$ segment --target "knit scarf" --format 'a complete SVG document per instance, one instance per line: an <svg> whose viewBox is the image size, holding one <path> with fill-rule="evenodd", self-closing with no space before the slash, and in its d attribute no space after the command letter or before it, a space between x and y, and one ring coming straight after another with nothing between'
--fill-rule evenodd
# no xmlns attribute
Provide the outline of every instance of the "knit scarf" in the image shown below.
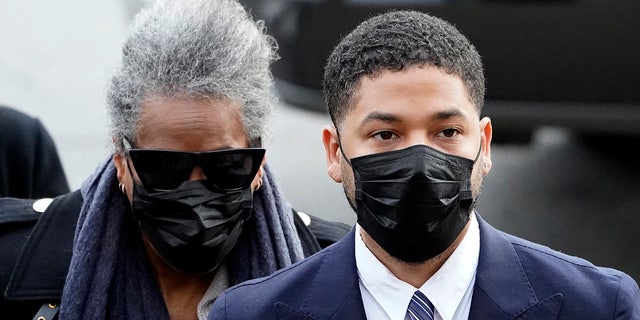
<svg viewBox="0 0 640 320"><path fill-rule="evenodd" d="M113 161L111 157L101 165L92 176L85 180L81 188L83 202L75 234L72 259L63 292L60 310L60 320L141 319L169 319L168 313L152 269L146 257L139 228L133 219L128 198L119 190ZM303 258L302 247L293 222L292 210L283 197L269 167L265 164L262 188L254 193L254 204L252 216L245 224L241 235L236 245L225 261L229 274L230 286L252 278L268 275Z"/></svg>

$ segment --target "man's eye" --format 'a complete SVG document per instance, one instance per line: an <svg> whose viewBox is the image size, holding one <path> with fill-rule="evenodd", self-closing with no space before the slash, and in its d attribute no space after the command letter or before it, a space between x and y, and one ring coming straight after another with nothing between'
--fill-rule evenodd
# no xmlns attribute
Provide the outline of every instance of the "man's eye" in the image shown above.
<svg viewBox="0 0 640 320"><path fill-rule="evenodd" d="M450 128L448 129L444 129L442 132L442 134L446 137L452 137L459 133L458 129Z"/></svg>
<svg viewBox="0 0 640 320"><path fill-rule="evenodd" d="M382 140L388 140L392 139L395 135L393 132L387 131L380 131L382 132L378 132L373 136L377 139Z"/></svg>

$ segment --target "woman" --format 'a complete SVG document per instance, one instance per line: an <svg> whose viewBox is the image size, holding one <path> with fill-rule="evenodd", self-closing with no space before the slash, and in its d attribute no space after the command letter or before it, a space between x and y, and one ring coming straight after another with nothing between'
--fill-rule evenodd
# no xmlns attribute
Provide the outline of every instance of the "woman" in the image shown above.
<svg viewBox="0 0 640 320"><path fill-rule="evenodd" d="M267 134L267 123L275 100L271 92L272 79L268 66L276 57L273 39L264 34L262 25L253 21L239 4L230 0L219 1L195 0L169 1L159 0L136 16L123 50L122 66L112 80L108 96L108 104L114 153L80 188L82 203L73 242L73 252L61 297L60 319L206 319L210 305L221 291L241 281L269 274L319 250L318 242L285 201L266 163L261 141ZM24 292L24 277L14 268L14 275L7 289L7 299L18 299ZM39 312L56 312L56 296L52 294L39 302L45 302ZM17 264L33 262L23 250ZM16 305L8 305L6 310L14 310Z"/></svg>

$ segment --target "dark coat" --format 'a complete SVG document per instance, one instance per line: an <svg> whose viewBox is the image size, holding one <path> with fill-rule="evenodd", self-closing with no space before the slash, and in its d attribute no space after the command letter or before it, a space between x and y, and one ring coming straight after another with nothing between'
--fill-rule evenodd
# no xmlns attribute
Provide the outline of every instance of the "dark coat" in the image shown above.
<svg viewBox="0 0 640 320"><path fill-rule="evenodd" d="M38 119L8 107L0 106L0 197L32 198L53 197L69 192L69 186L54 143L48 132Z"/></svg>
<svg viewBox="0 0 640 320"><path fill-rule="evenodd" d="M480 254L469 319L512 320L516 319L539 320L561 319L565 320L602 319L640 320L640 291L637 284L631 277L617 270L595 266L585 260L567 255L496 230L478 216L480 231ZM272 319L303 320L316 319L357 320L366 318L361 296L355 260L355 232L351 231L342 240L301 262L266 277L247 281L227 290L213 303L209 319L255 319L268 320Z"/></svg>
<svg viewBox="0 0 640 320"><path fill-rule="evenodd" d="M0 274L0 289L5 294L0 300L0 318L13 320L34 319L37 312L49 312L57 310L49 307L50 302L56 308L60 301L71 258L73 240L76 224L82 203L81 192L77 191L58 197L42 212L35 200L11 198L0 198ZM305 256L309 256L322 248L322 244L327 245L336 241L347 233L350 227L344 224L326 221L312 216L310 226L306 225L294 211L295 225L302 243ZM45 320L53 319L45 315Z"/></svg>

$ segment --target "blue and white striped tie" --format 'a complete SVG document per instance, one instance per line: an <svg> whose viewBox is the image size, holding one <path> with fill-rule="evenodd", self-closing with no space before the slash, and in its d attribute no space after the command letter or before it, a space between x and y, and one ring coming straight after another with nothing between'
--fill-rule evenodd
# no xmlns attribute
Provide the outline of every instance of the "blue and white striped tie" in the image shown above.
<svg viewBox="0 0 640 320"><path fill-rule="evenodd" d="M433 306L431 302L427 298L424 294L419 291L416 291L413 296L410 302L405 319L406 320L434 320L434 315Z"/></svg>

